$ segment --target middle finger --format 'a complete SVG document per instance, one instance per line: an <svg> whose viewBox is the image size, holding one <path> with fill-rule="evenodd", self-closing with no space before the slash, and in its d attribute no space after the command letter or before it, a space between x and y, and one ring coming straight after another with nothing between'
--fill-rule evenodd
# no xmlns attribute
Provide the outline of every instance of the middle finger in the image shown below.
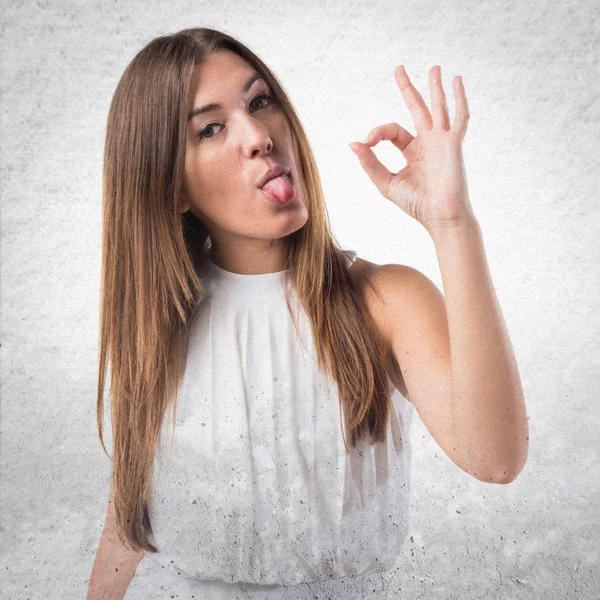
<svg viewBox="0 0 600 600"><path fill-rule="evenodd" d="M410 80L403 65L399 65L394 72L397 84L401 91L404 99L411 113L415 127L418 133L423 130L432 128L432 118L430 112L418 90L414 86Z"/></svg>

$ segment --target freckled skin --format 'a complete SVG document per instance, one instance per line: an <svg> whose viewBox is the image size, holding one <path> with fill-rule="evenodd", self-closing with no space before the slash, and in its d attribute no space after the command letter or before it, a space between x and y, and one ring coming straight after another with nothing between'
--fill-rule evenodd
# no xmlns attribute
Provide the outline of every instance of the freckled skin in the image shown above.
<svg viewBox="0 0 600 600"><path fill-rule="evenodd" d="M308 213L298 151L287 116L277 101L257 97L265 94L274 97L266 82L258 79L245 95L241 89L248 78L256 69L230 50L219 50L194 68L188 106L189 110L213 102L222 104L224 108L195 116L188 122L184 182L184 200L182 211L190 210L208 229L212 239L211 259L225 270L247 274L279 271L283 269L286 253L286 236L306 225ZM281 207L265 199L256 183L275 162L292 169L296 197ZM203 131L202 139L198 139L199 131Z"/></svg>

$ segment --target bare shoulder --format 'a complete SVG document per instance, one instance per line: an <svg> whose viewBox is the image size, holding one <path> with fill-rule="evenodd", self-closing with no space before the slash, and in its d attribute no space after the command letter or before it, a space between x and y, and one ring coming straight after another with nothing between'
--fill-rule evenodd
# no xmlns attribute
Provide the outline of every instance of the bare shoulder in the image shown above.
<svg viewBox="0 0 600 600"><path fill-rule="evenodd" d="M382 265L357 257L350 270L358 287L362 290L368 312L379 334L388 344L390 351L386 359L386 369L394 385L406 398L410 400L407 388L399 365L393 351L393 331L390 326L389 307L390 298L397 304L402 304L402 289L403 285L398 283L404 279L407 286L410 275L411 267L399 264L388 264Z"/></svg>
<svg viewBox="0 0 600 600"><path fill-rule="evenodd" d="M383 312L390 297L396 298L398 293L402 293L402 289L410 285L411 278L415 273L420 274L416 269L403 264L386 264L382 265L357 257L351 269L355 282L363 288L371 310L374 311L374 316L383 317Z"/></svg>
<svg viewBox="0 0 600 600"><path fill-rule="evenodd" d="M357 257L351 271L356 275L355 281L362 286L366 286L366 290L372 290L367 295L369 302L373 304L370 308L377 314L382 312L386 308L391 308L392 303L397 307L419 292L419 286L431 286L431 280L418 270L407 265L393 263L380 265Z"/></svg>
<svg viewBox="0 0 600 600"><path fill-rule="evenodd" d="M389 314L392 310L402 306L414 291L414 280L420 276L424 277L419 271L407 265L390 263L382 265L357 257L351 269L356 283L364 293L365 300L371 315L387 339L391 339L391 331L389 325Z"/></svg>

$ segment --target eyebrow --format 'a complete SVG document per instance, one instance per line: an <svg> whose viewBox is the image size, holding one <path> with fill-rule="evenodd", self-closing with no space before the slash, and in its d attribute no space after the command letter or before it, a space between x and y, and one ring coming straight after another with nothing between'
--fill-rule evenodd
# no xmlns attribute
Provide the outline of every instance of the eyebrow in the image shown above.
<svg viewBox="0 0 600 600"><path fill-rule="evenodd" d="M221 109L223 108L221 104L215 103L211 103L201 107L197 107L190 112L187 120L189 121L197 115L208 112ZM264 79L260 73L254 72L249 78L246 82L242 88L244 93L248 92L252 86L255 81Z"/></svg>

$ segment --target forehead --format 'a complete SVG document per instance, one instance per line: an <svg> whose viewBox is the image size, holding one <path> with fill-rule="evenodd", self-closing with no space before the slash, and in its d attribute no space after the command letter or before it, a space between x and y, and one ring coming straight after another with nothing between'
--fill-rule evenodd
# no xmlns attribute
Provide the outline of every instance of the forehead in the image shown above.
<svg viewBox="0 0 600 600"><path fill-rule="evenodd" d="M205 59L194 67L190 88L190 92L193 98L209 94L214 90L217 92L232 87L236 89L256 70L241 57L229 50L220 49L213 53L207 55Z"/></svg>

